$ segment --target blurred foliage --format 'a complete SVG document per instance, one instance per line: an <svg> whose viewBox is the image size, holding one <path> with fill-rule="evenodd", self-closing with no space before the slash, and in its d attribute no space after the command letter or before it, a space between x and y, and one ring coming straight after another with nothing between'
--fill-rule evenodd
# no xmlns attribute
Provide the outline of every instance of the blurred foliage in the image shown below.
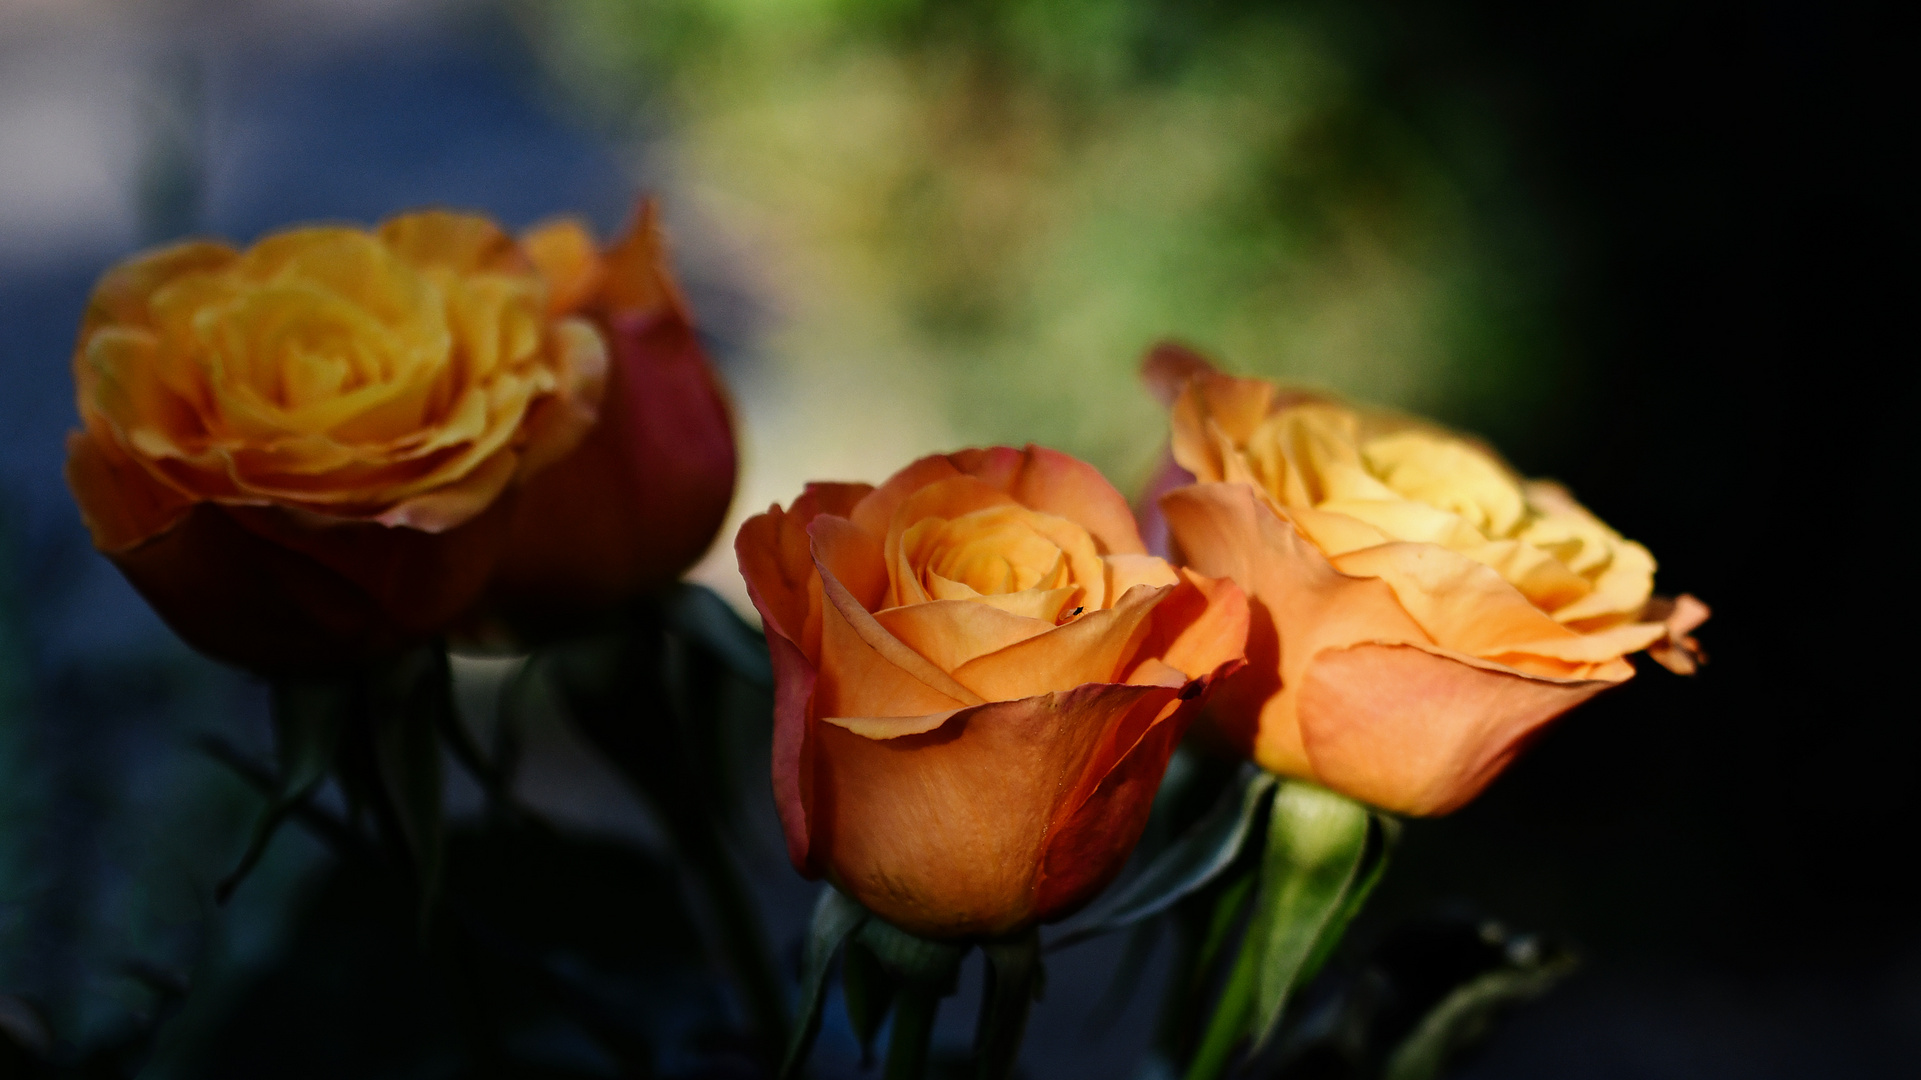
<svg viewBox="0 0 1921 1080"><path fill-rule="evenodd" d="M1331 386L1348 393L1463 419L1511 413L1544 394L1557 372L1543 364L1553 270L1530 244L1540 226L1507 168L1486 101L1427 71L1437 47L1424 28L1381 5L1123 0L569 0L526 0L520 7L536 48L567 91L629 136L669 136L648 150L670 161L667 184L740 239L780 321L766 346L776 364L825 370L922 368L965 439L1051 442L1132 480L1149 467L1160 417L1133 375L1144 348L1162 336L1182 337L1237 369Z"/></svg>

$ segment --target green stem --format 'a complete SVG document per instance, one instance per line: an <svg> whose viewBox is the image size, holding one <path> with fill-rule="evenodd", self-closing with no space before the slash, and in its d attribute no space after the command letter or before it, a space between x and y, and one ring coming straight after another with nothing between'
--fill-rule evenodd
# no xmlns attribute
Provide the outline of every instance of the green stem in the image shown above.
<svg viewBox="0 0 1921 1080"><path fill-rule="evenodd" d="M1263 950L1253 947L1243 947L1210 1020L1199 1049L1184 1076L1184 1080L1216 1080L1227 1071L1243 1038L1243 1031L1252 1008L1259 980L1258 962Z"/></svg>
<svg viewBox="0 0 1921 1080"><path fill-rule="evenodd" d="M921 1080L925 1073L931 1044L931 1037L941 995L939 987L923 982L909 982L897 999L884 1074L885 1080Z"/></svg>

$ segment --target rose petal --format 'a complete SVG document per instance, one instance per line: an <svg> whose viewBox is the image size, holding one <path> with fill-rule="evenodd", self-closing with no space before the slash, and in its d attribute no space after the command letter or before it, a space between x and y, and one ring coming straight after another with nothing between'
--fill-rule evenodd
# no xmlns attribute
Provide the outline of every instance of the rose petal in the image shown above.
<svg viewBox="0 0 1921 1080"><path fill-rule="evenodd" d="M1233 580L1209 578L1184 568L1179 571L1179 586L1154 609L1149 633L1139 647L1139 655L1153 657L1183 673L1188 680L1202 678L1244 658L1250 627L1250 602L1245 592Z"/></svg>
<svg viewBox="0 0 1921 1080"><path fill-rule="evenodd" d="M982 702L969 689L898 640L869 613L816 555L822 593L822 685L816 715L866 716L923 714Z"/></svg>
<svg viewBox="0 0 1921 1080"><path fill-rule="evenodd" d="M1087 614L1064 625L967 662L953 671L953 678L985 700L1010 700L1049 692L1064 691L1083 684L1120 682L1136 651L1147 620L1156 605L1175 590L1171 585L1157 589L1142 585L1130 590L1114 608Z"/></svg>
<svg viewBox="0 0 1921 1080"><path fill-rule="evenodd" d="M1298 716L1307 757L1320 782L1347 795L1396 812L1421 815L1445 814L1472 799L1507 765L1535 729L1620 680L1549 680L1483 666L1414 645L1362 643L1320 652L1307 667L1299 699Z"/></svg>
<svg viewBox="0 0 1921 1080"><path fill-rule="evenodd" d="M832 724L820 725L812 824L815 856L842 888L880 916L905 930L941 936L999 934L1037 917L1043 852L1068 799L1083 791L1088 764L1138 708L1154 718L1175 692L1161 687L1088 686L1073 691L983 705L960 711L931 732L876 740ZM1090 875L1118 869L1135 837L1115 828L1105 847L1081 845Z"/></svg>
<svg viewBox="0 0 1921 1080"><path fill-rule="evenodd" d="M1223 734L1272 772L1312 778L1294 712L1301 674L1312 656L1324 648L1362 641L1427 642L1422 629L1399 604L1392 589L1380 579L1351 577L1338 571L1304 536L1277 515L1249 484L1202 484L1170 492L1161 502L1174 536L1196 571L1214 578L1232 578L1254 600L1247 645L1248 665L1217 691L1211 708L1224 724Z"/></svg>
<svg viewBox="0 0 1921 1080"><path fill-rule="evenodd" d="M580 311L596 295L605 279L605 271L592 232L584 222L574 218L563 217L538 223L520 236L521 245L548 286L548 312L555 316Z"/></svg>
<svg viewBox="0 0 1921 1080"><path fill-rule="evenodd" d="M972 600L938 600L875 612L875 619L893 635L943 671L953 672L973 659L1056 629L1053 622L1017 615L989 604Z"/></svg>
<svg viewBox="0 0 1921 1080"><path fill-rule="evenodd" d="M68 434L65 476L96 547L109 555L131 548L177 525L194 503L157 481L126 456L114 451L110 444L81 431Z"/></svg>

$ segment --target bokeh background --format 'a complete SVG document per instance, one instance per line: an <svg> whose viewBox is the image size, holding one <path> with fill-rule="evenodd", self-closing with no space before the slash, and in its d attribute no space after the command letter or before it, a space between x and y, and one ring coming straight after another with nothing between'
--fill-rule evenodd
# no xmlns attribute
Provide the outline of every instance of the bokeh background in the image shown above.
<svg viewBox="0 0 1921 1080"><path fill-rule="evenodd" d="M0 0L0 992L39 1001L74 1045L108 1045L194 987L160 1035L150 1075L309 1075L318 1031L365 1056L365 1075L436 1075L436 1059L332 997L292 998L279 1058L220 1056L290 963L315 963L302 921L328 857L292 830L226 909L207 898L244 843L256 797L194 746L208 732L265 755L264 688L181 647L89 545L60 480L72 336L93 277L136 247L201 232L243 241L296 220L369 221L426 203L483 209L516 226L572 211L610 232L643 190L659 195L697 316L734 395L745 465L733 523L818 477L877 480L913 455L967 443L1039 441L1085 456L1133 491L1158 455L1161 416L1132 375L1143 349L1164 336L1191 342L1226 366L1426 412L1491 438L1526 472L1556 477L1662 560L1660 585L1709 599L1711 667L1686 682L1654 669L1562 722L1477 804L1447 820L1414 823L1358 939L1431 910L1470 910L1573 944L1583 973L1512 1017L1463 1077L1895 1077L1921 1073L1921 895L1909 881L1921 809L1915 706L1901 691L1910 641L1902 433L1911 428L1911 286L1894 268L1915 234L1911 199L1895 197L1894 139L1873 137L1892 87L1894 38L1862 12L1824 4L967 0ZM1145 1039L1151 1000L1100 1032L1084 1022L1115 966L1109 945L1064 952L1025 1057L1032 1076L1118 1076ZM658 832L603 767L558 728L533 734L522 788L556 819L645 846ZM769 839L753 858L770 925L791 945L810 897ZM725 542L694 574L727 596L742 596Z"/></svg>

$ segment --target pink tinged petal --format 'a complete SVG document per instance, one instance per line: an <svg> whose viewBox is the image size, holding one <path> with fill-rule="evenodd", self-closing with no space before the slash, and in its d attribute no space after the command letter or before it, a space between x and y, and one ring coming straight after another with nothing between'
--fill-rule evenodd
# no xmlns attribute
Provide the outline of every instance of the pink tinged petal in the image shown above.
<svg viewBox="0 0 1921 1080"><path fill-rule="evenodd" d="M1159 504L1160 497L1170 491L1194 483L1195 476L1174 462L1171 451L1163 454L1162 464L1141 494L1136 515L1147 550L1153 555L1176 562L1182 561L1172 544L1172 539Z"/></svg>
<svg viewBox="0 0 1921 1080"><path fill-rule="evenodd" d="M1173 587L1136 586L1113 608L1088 614L1048 632L974 659L954 670L952 677L983 699L1002 701L1067 690L1083 684L1121 682L1147 628L1147 619L1155 607L1173 591Z"/></svg>
<svg viewBox="0 0 1921 1080"><path fill-rule="evenodd" d="M771 761L772 786L792 865L805 876L817 878L819 871L811 861L811 838L808 807L812 800L814 747L809 736L809 708L819 674L794 642L777 630L759 594L750 582L749 593L770 629L767 636L775 677L775 701Z"/></svg>
<svg viewBox="0 0 1921 1080"><path fill-rule="evenodd" d="M1141 835L1172 752L1197 715L1205 687L1197 683L1189 693L1173 687L1157 687L1135 700L1110 731L1055 818L1048 835L1035 891L1035 915L1044 922L1062 918L1079 909L1117 876Z"/></svg>
<svg viewBox="0 0 1921 1080"><path fill-rule="evenodd" d="M1648 651L1651 658L1676 674L1693 675L1708 657L1692 632L1708 619L1711 613L1707 605L1689 594L1682 594L1671 601L1661 600L1659 604L1651 602L1643 617L1663 617L1664 639L1653 644Z"/></svg>
<svg viewBox="0 0 1921 1080"><path fill-rule="evenodd" d="M1216 373L1214 366L1205 356L1183 344L1172 341L1163 341L1153 346L1142 360L1141 376L1150 393L1164 406L1172 406L1190 379L1204 373Z"/></svg>
<svg viewBox="0 0 1921 1080"><path fill-rule="evenodd" d="M1446 814L1472 799L1503 770L1539 727L1619 680L1552 680L1486 667L1410 645L1365 643L1321 651L1307 668L1298 703L1303 744L1315 777L1332 789L1395 812L1419 815Z"/></svg>

